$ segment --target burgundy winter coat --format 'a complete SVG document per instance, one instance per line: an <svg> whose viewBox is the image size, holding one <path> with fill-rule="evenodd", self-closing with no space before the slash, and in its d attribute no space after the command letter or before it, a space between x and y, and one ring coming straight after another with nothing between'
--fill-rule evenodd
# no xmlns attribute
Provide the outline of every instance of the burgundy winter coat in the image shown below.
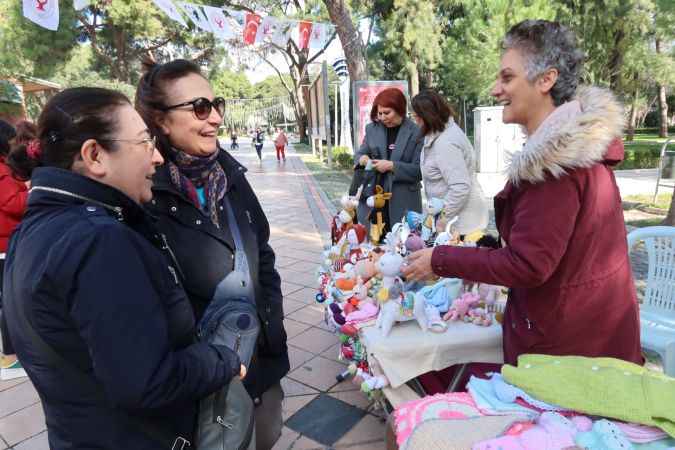
<svg viewBox="0 0 675 450"><path fill-rule="evenodd" d="M28 191L26 185L12 177L10 169L5 163L4 158L0 158L0 253L5 253L7 249L8 241L11 234L22 218L26 205L28 195Z"/></svg>
<svg viewBox="0 0 675 450"><path fill-rule="evenodd" d="M607 91L591 88L579 91L582 113L553 131L542 144L525 148L514 156L509 169L509 180L503 190L494 198L496 223L504 245L501 249L437 247L432 255L432 267L436 274L502 285L510 288L503 325L505 363L515 364L518 356L525 353L614 357L642 364L639 330L639 315L635 288L627 251L626 233L619 192L611 166L623 160L624 150L620 137L622 125L621 108Z"/></svg>

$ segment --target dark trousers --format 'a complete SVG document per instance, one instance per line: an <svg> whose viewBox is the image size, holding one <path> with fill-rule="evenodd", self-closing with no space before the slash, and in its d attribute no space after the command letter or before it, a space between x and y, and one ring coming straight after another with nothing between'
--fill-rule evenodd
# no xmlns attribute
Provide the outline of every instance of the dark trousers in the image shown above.
<svg viewBox="0 0 675 450"><path fill-rule="evenodd" d="M2 352L6 355L12 355L16 353L10 339L7 325L4 314L2 310L2 285L4 266L4 258L0 260L0 333L2 340Z"/></svg>
<svg viewBox="0 0 675 450"><path fill-rule="evenodd" d="M255 144L255 148L258 156L261 161L262 158L262 152L263 144Z"/></svg>

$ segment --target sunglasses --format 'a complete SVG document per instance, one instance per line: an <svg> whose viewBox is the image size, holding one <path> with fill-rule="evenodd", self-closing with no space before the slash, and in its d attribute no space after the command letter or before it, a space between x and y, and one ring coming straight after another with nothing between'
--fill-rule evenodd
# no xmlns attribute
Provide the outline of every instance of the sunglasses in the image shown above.
<svg viewBox="0 0 675 450"><path fill-rule="evenodd" d="M215 108L221 118L224 117L225 107L225 99L221 97L217 97L212 101L204 97L200 97L190 101L169 106L162 109L164 111L190 106L192 107L194 115L200 120L206 120L210 115L213 108Z"/></svg>

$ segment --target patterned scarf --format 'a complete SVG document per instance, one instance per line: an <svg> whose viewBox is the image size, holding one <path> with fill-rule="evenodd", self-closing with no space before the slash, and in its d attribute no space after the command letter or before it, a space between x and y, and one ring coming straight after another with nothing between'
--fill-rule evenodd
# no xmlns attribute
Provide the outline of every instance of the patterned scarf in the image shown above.
<svg viewBox="0 0 675 450"><path fill-rule="evenodd" d="M225 195L227 187L227 180L226 175L218 161L219 150L207 157L193 156L171 147L169 154L168 166L171 180L174 186L191 201L199 209L207 213L214 224L219 228L219 212L218 203ZM197 188L203 188L207 204L202 208L197 192Z"/></svg>

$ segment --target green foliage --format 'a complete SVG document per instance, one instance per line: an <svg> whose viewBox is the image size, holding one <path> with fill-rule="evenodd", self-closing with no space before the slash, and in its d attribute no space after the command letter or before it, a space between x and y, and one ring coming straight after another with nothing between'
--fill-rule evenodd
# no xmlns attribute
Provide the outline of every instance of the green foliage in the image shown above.
<svg viewBox="0 0 675 450"><path fill-rule="evenodd" d="M337 146L332 148L332 160L340 169L347 170L352 169L354 165L353 155L350 153L348 148L339 146Z"/></svg>
<svg viewBox="0 0 675 450"><path fill-rule="evenodd" d="M272 75L257 83L252 86L252 98L268 98L289 96L290 95L277 75ZM294 86L290 74L283 74L283 78L288 86Z"/></svg>
<svg viewBox="0 0 675 450"><path fill-rule="evenodd" d="M624 160L614 168L617 170L654 168L658 166L661 145L654 143L656 144L639 143L639 144L626 145Z"/></svg>
<svg viewBox="0 0 675 450"><path fill-rule="evenodd" d="M243 72L234 72L230 70L224 69L223 70L219 70L212 74L210 81L213 89L216 94L225 98L250 98L252 94L252 88L251 84L246 76Z"/></svg>

